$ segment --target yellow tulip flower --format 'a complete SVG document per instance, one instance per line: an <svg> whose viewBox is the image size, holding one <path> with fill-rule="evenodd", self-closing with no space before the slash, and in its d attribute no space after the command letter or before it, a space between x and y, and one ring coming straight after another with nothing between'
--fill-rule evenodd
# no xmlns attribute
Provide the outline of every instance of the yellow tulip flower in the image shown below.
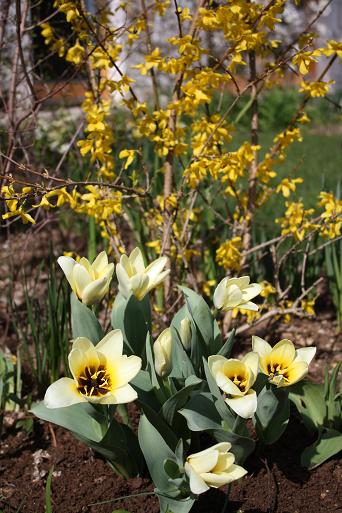
<svg viewBox="0 0 342 513"><path fill-rule="evenodd" d="M179 333L181 341L183 346L186 351L190 350L191 346L192 333L191 322L189 318L185 317L185 318L181 320L180 325L180 333Z"/></svg>
<svg viewBox="0 0 342 513"><path fill-rule="evenodd" d="M144 298L146 294L159 285L165 278L169 274L170 270L162 271L167 262L167 257L160 257L145 268L143 257L139 248L135 248L129 256L125 254L121 256L120 261L117 265L116 268L117 277L119 282L119 291L126 299L132 294L140 301Z"/></svg>
<svg viewBox="0 0 342 513"><path fill-rule="evenodd" d="M68 357L69 365L73 378L63 377L49 386L45 394L44 402L47 408L60 408L87 401L99 404L119 404L131 402L137 398L137 394L129 383L137 374L141 367L141 359L133 355L128 357L122 354L123 348L123 338L121 330L114 330L108 333L95 347L87 337L78 337L73 343L72 349Z"/></svg>
<svg viewBox="0 0 342 513"><path fill-rule="evenodd" d="M229 279L228 277L224 278L219 284L215 290L213 298L214 304L216 308L221 309L225 312L237 308L241 308L247 310L258 311L258 306L250 300L260 294L262 287L260 284L254 283L250 283L250 279L249 276L241 276L243 277Z"/></svg>
<svg viewBox="0 0 342 513"><path fill-rule="evenodd" d="M203 451L190 455L187 459L184 467L189 479L190 488L193 494L197 495L207 491L209 487L218 488L243 477L247 472L244 468L234 463L235 457L233 454L228 452L231 448L231 444L227 442L221 442Z"/></svg>
<svg viewBox="0 0 342 513"><path fill-rule="evenodd" d="M211 372L217 384L226 395L225 401L240 417L247 418L251 418L255 413L257 406L257 395L255 391L251 389L256 379L258 371L258 354L255 352L249 352L241 361L237 359L228 359L220 355L216 355L208 357L208 364Z"/></svg>
<svg viewBox="0 0 342 513"><path fill-rule="evenodd" d="M252 339L252 344L253 350L259 354L259 363L262 373L268 376L269 382L274 384L278 387L283 387L292 385L302 379L308 372L308 368L316 352L316 347L309 347L301 348L296 350L294 345L290 340L284 339L277 343L273 348L264 340L259 337L255 336Z"/></svg>
<svg viewBox="0 0 342 513"><path fill-rule="evenodd" d="M84 304L91 305L100 301L105 296L109 289L111 279L114 272L114 263L109 264L107 255L104 250L97 257L92 264L83 256L77 263L72 257L62 256L57 260L65 275L73 291Z"/></svg>

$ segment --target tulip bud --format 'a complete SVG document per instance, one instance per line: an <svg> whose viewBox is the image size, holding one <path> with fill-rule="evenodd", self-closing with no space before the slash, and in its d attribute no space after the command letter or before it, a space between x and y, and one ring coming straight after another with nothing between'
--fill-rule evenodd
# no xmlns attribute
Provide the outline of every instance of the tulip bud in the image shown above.
<svg viewBox="0 0 342 513"><path fill-rule="evenodd" d="M192 332L190 319L186 317L186 318L182 319L181 323L180 324L180 335L181 341L185 350L188 351L191 347Z"/></svg>
<svg viewBox="0 0 342 513"><path fill-rule="evenodd" d="M159 336L155 342L153 346L155 361L155 369L157 374L162 377L166 376L171 370L172 343L171 328L166 328Z"/></svg>

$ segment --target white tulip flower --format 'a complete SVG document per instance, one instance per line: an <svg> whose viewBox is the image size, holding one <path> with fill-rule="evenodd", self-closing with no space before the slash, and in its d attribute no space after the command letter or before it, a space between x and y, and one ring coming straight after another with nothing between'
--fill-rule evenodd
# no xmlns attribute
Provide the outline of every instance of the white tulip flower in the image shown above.
<svg viewBox="0 0 342 513"><path fill-rule="evenodd" d="M189 318L186 317L181 321L180 326L180 338L183 346L186 351L190 350L191 346L192 333L191 322Z"/></svg>
<svg viewBox="0 0 342 513"><path fill-rule="evenodd" d="M87 337L77 337L73 343L72 349L68 357L69 365L73 378L61 378L49 386L45 394L44 402L47 408L60 408L87 401L99 404L120 404L134 401L137 397L136 391L128 384L138 373L141 367L141 359L136 356L123 355L123 338L121 330L110 331L95 347Z"/></svg>
<svg viewBox="0 0 342 513"><path fill-rule="evenodd" d="M250 276L243 276L239 278L232 278L230 279L227 277L222 280L216 288L214 294L213 299L215 307L226 312L235 308L239 308L247 310L258 311L258 306L250 300L260 294L262 287L259 283L250 283Z"/></svg>
<svg viewBox="0 0 342 513"><path fill-rule="evenodd" d="M59 257L57 261L64 273L75 295L86 305L92 305L99 302L107 294L114 271L114 263L109 264L107 255L104 250L97 257L92 264L85 258L81 258L77 263L73 258L64 256Z"/></svg>
<svg viewBox="0 0 342 513"><path fill-rule="evenodd" d="M139 248L135 248L128 257L126 254L121 256L120 261L117 265L116 268L117 277L119 282L119 291L126 299L132 294L140 301L154 288L158 286L165 278L169 274L170 270L162 271L167 262L167 257L161 257L154 261L146 267L145 266L142 254Z"/></svg>
<svg viewBox="0 0 342 513"><path fill-rule="evenodd" d="M185 465L185 471L189 478L190 489L193 494L198 495L207 491L209 487L218 488L243 477L247 472L244 468L234 463L235 457L233 454L228 452L231 448L231 444L227 442L221 442L203 451L190 455L187 459Z"/></svg>
<svg viewBox="0 0 342 513"><path fill-rule="evenodd" d="M257 395L255 391L251 389L256 379L258 371L258 354L255 352L249 352L241 361L237 359L228 359L220 355L209 356L208 363L211 372L217 384L226 395L225 401L240 417L247 418L251 418L254 414L257 408Z"/></svg>
<svg viewBox="0 0 342 513"><path fill-rule="evenodd" d="M309 347L301 348L296 350L294 345L290 340L284 339L279 342L273 347L260 337L255 336L251 338L253 350L259 354L259 363L262 373L268 376L269 382L279 387L284 387L292 385L302 379L308 372L309 366L316 353L316 347Z"/></svg>
<svg viewBox="0 0 342 513"><path fill-rule="evenodd" d="M171 328L166 328L159 336L154 343L153 347L155 362L155 369L157 374L162 377L167 375L171 371L172 357L172 339Z"/></svg>

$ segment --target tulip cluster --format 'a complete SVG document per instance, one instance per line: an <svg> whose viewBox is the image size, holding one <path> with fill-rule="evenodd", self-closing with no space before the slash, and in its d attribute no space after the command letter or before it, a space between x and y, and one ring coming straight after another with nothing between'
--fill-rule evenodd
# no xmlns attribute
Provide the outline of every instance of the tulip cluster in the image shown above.
<svg viewBox="0 0 342 513"><path fill-rule="evenodd" d="M234 332L226 341L222 340L220 330L211 310L203 298L187 287L181 287L186 303L175 315L170 325L153 340L151 336L152 318L146 296L165 279L169 271L164 269L168 260L163 256L146 267L140 250L136 247L129 256L122 255L116 267L119 293L114 303L111 320L113 329L105 335L90 306L98 302L108 293L114 268L103 251L92 264L85 258L76 261L68 257L60 257L58 261L72 289L71 313L74 338L68 360L71 377L62 377L48 387L43 404L33 409L38 417L63 425L104 455L122 475L136 475L140 473L145 460L157 489L162 513L172 510L177 513L189 510L197 496L212 487L218 488L241 478L248 472L241 465L254 448L255 442L248 434L246 419L252 419L258 436L264 443L273 443L281 435L287 424L289 412L289 389L306 375L315 351L314 347L296 349L290 340L282 340L273 346L259 337L252 337L252 350L240 359L231 357ZM217 310L224 312L239 309L257 311L258 305L251 301L262 291L262 286L245 276L238 278L224 278L214 291L213 302ZM137 437L127 426L120 426L113 414L116 407L137 400L142 411ZM217 443L199 452L192 453L192 432L207 432Z"/></svg>

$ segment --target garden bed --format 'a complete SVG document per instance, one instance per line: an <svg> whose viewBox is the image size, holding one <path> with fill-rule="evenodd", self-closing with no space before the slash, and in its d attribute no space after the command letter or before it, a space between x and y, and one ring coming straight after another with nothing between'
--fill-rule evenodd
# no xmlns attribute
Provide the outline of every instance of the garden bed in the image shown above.
<svg viewBox="0 0 342 513"><path fill-rule="evenodd" d="M6 419L0 454L0 509L5 513L16 512L39 513L44 511L46 481L49 471L53 466L52 485L53 513L110 512L123 508L132 513L159 512L158 502L152 493L153 485L148 479L136 478L127 481L115 474L106 462L62 428L35 421L32 434L28 436L24 431L15 429L13 416L8 415ZM331 459L310 473L300 466L300 454L304 448L312 443L313 439L303 425L292 418L290 424L281 439L274 445L263 449L249 458L245 465L249 474L239 482L232 485L227 512L262 513L297 513L342 512L342 464L338 458ZM336 324L329 312L321 312L317 318L309 321L296 319L289 324L279 324L274 335L275 340L285 337L292 338L298 346L317 345L318 352L309 377L322 382L323 365L328 361L330 366L341 359L341 339L336 334ZM194 513L221 513L226 496L222 490L211 490L202 496L193 509ZM245 337L236 343L236 354L248 348L251 337ZM91 505L127 496L127 498L104 504Z"/></svg>

